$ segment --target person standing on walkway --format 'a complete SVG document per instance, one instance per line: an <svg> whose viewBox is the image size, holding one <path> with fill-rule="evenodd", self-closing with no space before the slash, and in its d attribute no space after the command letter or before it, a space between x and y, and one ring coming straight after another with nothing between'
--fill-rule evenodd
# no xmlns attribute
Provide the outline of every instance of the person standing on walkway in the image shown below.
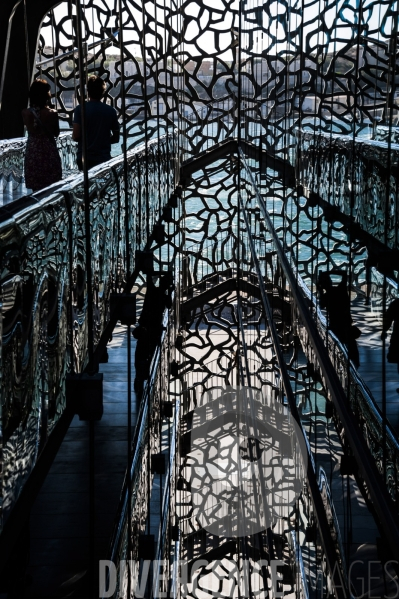
<svg viewBox="0 0 399 599"><path fill-rule="evenodd" d="M387 333L393 322L393 330L391 335L389 347L387 355L387 361L390 363L396 363L399 373L399 299L395 299L390 304L383 318L383 331L381 335L381 339L386 339ZM397 388L397 392L399 393L399 388Z"/></svg>
<svg viewBox="0 0 399 599"><path fill-rule="evenodd" d="M87 140L87 161L89 169L111 159L111 144L119 143L119 125L115 109L102 101L106 88L106 84L104 80L97 76L90 76L88 80L87 89L89 101L85 103L85 121ZM82 139L83 133L81 125L81 105L77 105L74 112L73 129L73 140L78 142L77 161L79 170L83 170L82 159Z"/></svg>
<svg viewBox="0 0 399 599"><path fill-rule="evenodd" d="M174 287L173 281L167 273L160 280L159 287L155 286L151 275L147 275L147 281L146 292L141 314L138 321L138 325L132 332L133 337L137 339L137 343L135 353L135 364L136 374L134 384L134 388L138 397L141 397L145 380L149 378L151 361L157 346L160 342L163 329L163 317L165 308L168 303L168 297Z"/></svg>
<svg viewBox="0 0 399 599"><path fill-rule="evenodd" d="M62 179L62 165L55 138L58 137L60 131L57 111L49 107L51 99L51 89L49 83L43 79L36 79L31 85L29 93L30 107L22 111L22 118L28 134L25 156L25 184L28 189L38 191Z"/></svg>
<svg viewBox="0 0 399 599"><path fill-rule="evenodd" d="M337 285L333 285L329 272L321 272L318 279L317 286L320 296L320 308L325 309L328 315L329 328L336 336L347 348L349 358L354 364L357 369L360 365L359 356L359 352L356 340L362 332L353 323L350 307L350 298L347 286L347 275L346 271L334 270L330 274L337 274L341 275L341 282Z"/></svg>

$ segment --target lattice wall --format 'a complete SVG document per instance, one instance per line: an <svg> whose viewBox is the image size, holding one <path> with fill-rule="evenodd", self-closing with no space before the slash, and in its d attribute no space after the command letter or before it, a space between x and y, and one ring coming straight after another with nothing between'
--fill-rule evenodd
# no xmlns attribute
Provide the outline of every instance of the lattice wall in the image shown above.
<svg viewBox="0 0 399 599"><path fill-rule="evenodd" d="M353 124L362 129L389 117L396 123L398 111L395 104L396 50L397 11L391 2L359 2L344 0L337 2L295 1L285 2L250 0L241 3L224 0L206 2L173 0L138 3L130 0L121 1L123 19L119 19L119 1L87 0L84 4L84 26L88 52L85 62L89 73L96 72L108 82L108 99L122 114L121 83L123 78L126 92L126 115L130 144L154 135L173 123L183 131L191 127L189 115L208 103L225 101L226 120L238 125L237 106L241 108L240 133L248 139L260 140L263 147L280 149L285 154L293 143L292 132L294 126L353 134ZM37 69L50 80L56 90L56 104L63 118L70 123L78 88L76 45L71 10L65 1L45 18L39 40L39 62L50 59ZM120 20L123 24L125 72L121 73L119 42ZM62 58L52 58L68 53Z"/></svg>

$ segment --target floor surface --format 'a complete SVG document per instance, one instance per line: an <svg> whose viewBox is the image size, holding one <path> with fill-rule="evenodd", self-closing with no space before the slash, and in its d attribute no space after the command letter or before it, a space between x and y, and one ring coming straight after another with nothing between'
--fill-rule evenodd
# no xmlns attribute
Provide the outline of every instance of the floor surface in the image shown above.
<svg viewBox="0 0 399 599"><path fill-rule="evenodd" d="M89 425L75 416L32 510L30 523L31 543L31 554L28 572L31 582L25 595L26 599L39 599L71 597L81 599L86 599L86 575L89 552ZM127 462L127 328L119 325L114 331L113 338L108 346L109 362L99 366L104 375L104 414L101 421L95 423L95 487L96 507L95 546L96 560L108 558L108 551ZM136 396L132 392L132 422L134 427L136 416ZM136 372L132 366L132 381ZM132 337L132 349L135 341Z"/></svg>

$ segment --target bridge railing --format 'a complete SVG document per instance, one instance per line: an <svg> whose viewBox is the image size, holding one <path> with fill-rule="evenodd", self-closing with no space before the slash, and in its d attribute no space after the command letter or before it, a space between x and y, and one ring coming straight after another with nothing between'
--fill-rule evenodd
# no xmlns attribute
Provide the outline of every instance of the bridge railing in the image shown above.
<svg viewBox="0 0 399 599"><path fill-rule="evenodd" d="M397 201L399 186L398 166L399 162L399 144L343 135L311 132L297 130L297 178L307 193L314 193L349 217L353 217L360 227L391 248L398 248L398 210Z"/></svg>
<svg viewBox="0 0 399 599"><path fill-rule="evenodd" d="M161 341L154 354L151 365L149 377L145 385L139 408L132 447L134 448L130 470L126 473L115 523L114 531L110 546L110 559L116 568L116 586L113 597L121 598L129 597L128 587L130 583L132 592L136 591L136 585L140 583L140 559L154 559L155 556L144 558L142 536L146 534L146 525L149 514L151 489L154 476L151 467L151 456L157 454L161 448L160 428L161 404L169 394L168 375L168 357L172 344L173 323L170 312L165 312L163 323L164 329ZM170 531L161 525L156 560L162 560L162 552L167 546L167 541ZM175 440L178 419L175 414L172 435ZM169 512L167 508L164 513L166 520L161 523L167 525ZM101 598L105 594L110 582L106 583L107 589L99 589ZM168 468L168 477L173 477L174 473L173 468ZM130 559L130 565L124 568L125 561ZM129 531L132 535L132 541L129 545ZM132 525L130 529L128 522L130 516Z"/></svg>
<svg viewBox="0 0 399 599"><path fill-rule="evenodd" d="M251 172L241 154L242 175L241 180L249 199L256 200L268 234L266 246L272 259L267 261L266 276L272 280L279 280L282 288L289 291L294 329L301 342L302 348L309 362L319 373L328 398L333 404L337 427L345 438L357 464L357 478L372 502L391 550L395 552L398 545L399 534L398 509L396 478L398 453L396 441L390 448L391 441L389 427L383 427L377 409L365 392L365 387L351 378L353 374L344 353L341 358L338 345L333 343L331 337L326 338L326 332L321 321L305 291L306 291L292 265L275 230L264 201L256 186ZM362 413L358 410L362 405Z"/></svg>
<svg viewBox="0 0 399 599"><path fill-rule="evenodd" d="M16 201L0 210L1 312L2 316L0 405L2 430L0 458L0 524L5 521L48 438L66 407L65 384L67 372L83 372L88 362L88 293L83 176L77 175L36 194ZM175 138L172 134L149 143L129 152L127 158L127 190L125 186L123 157L118 157L91 170L89 187L91 234L91 258L93 301L93 334L96 347L110 318L110 297L112 292L122 291L135 267L135 251L144 249L154 225L159 218L175 184ZM130 255L130 272L126 271Z"/></svg>
<svg viewBox="0 0 399 599"><path fill-rule="evenodd" d="M399 466L399 444L396 434L388 422L384 422L382 414L371 393L358 374L356 370L349 361L346 349L335 335L328 329L326 319L318 307L316 301L298 273L298 287L312 306L312 312L319 333L328 352L329 357L343 388L348 391L349 404L359 424L371 453L380 472L385 478L386 486L399 512L399 482L398 478ZM305 343L305 336L298 326L297 333ZM384 454L386 463L384 468Z"/></svg>
<svg viewBox="0 0 399 599"><path fill-rule="evenodd" d="M27 137L4 140L0 141L0 184L4 191L10 183L12 185L12 189L15 190L24 182L24 162ZM77 144L72 141L71 133L67 132L62 132L57 139L57 146L61 159L62 169L64 178L77 171L76 160Z"/></svg>
<svg viewBox="0 0 399 599"><path fill-rule="evenodd" d="M279 394L282 400L288 404L292 419L296 421L301 436L300 453L304 468L304 486L299 500L304 508L299 510L304 516L298 519L295 529L313 530L313 535L320 539L320 547L323 554L323 562L325 566L322 570L325 588L333 588L334 596L348 597L350 586L345 566L344 554L339 543L339 527L331 519L332 504L324 493L317 480L317 467L308 436L297 407L297 401L283 349L287 330L286 319L288 315L284 305L287 301L288 289L284 284L282 268L278 263L272 239L265 241L258 231L259 219L251 217L249 207L253 209L253 200L247 186L241 198L242 218L244 224L242 236L246 239L252 255L252 269L257 275L261 299L262 310L273 345L273 355L278 373L277 380L282 382ZM310 581L312 574L311 564L313 559L312 548L304 544L302 548L302 559L308 565L307 572ZM270 283L279 291L278 296L267 293L267 288ZM338 569L343 588L338 590L336 573Z"/></svg>
<svg viewBox="0 0 399 599"><path fill-rule="evenodd" d="M375 126L372 138L377 141L387 142L387 144L390 139L392 143L397 144L399 143L399 127L392 127L381 125Z"/></svg>
<svg viewBox="0 0 399 599"><path fill-rule="evenodd" d="M138 584L150 596L159 597L158 590L162 593L168 593L170 580L165 574L170 570L170 554L168 550L171 542L172 527L175 510L175 497L176 471L180 409L181 385L178 379L170 380L169 371L169 359L173 352L175 324L173 309L164 312L162 336L151 361L149 378L146 382L140 404L132 445L134 449L130 469L126 473L116 517L114 531L110 544L109 559L115 565L116 585L112 598L130 598L129 589L134 593ZM151 457L161 452L165 459L164 484L161 484L162 494L160 498L162 506L158 529L158 536L154 535L153 544L154 553L148 545L148 522L159 518L159 506L156 513L152 513L150 501L154 484L154 476ZM164 406L172 397L173 415L167 415L171 420L164 428L162 422L165 417ZM141 559L155 560L149 572L139 567ZM105 588L100 588L100 597L105 596L109 597L110 579L108 578ZM143 538L147 540L147 545L143 548ZM129 531L132 536L132 541L129 545ZM165 448L165 436L169 438ZM129 516L132 520L129 528ZM128 567L125 560L130 560Z"/></svg>

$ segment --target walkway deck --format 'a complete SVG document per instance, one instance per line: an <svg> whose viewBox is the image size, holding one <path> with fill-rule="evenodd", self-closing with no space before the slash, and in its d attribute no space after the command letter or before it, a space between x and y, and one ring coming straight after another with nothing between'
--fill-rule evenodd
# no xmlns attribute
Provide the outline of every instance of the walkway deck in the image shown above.
<svg viewBox="0 0 399 599"><path fill-rule="evenodd" d="M30 526L31 536L31 553L28 573L32 581L26 592L26 599L52 599L70 597L82 599L88 595L85 591L86 580L85 575L88 563L89 461L89 425L76 417L75 417L32 510ZM119 325L115 329L112 340L108 346L109 362L101 365L100 369L104 374L104 414L101 421L95 423L95 490L97 519L95 530L96 559L106 559L127 462L127 328ZM136 415L136 396L132 393L132 421L134 426ZM132 364L132 377L136 374ZM134 341L132 337L132 350Z"/></svg>

